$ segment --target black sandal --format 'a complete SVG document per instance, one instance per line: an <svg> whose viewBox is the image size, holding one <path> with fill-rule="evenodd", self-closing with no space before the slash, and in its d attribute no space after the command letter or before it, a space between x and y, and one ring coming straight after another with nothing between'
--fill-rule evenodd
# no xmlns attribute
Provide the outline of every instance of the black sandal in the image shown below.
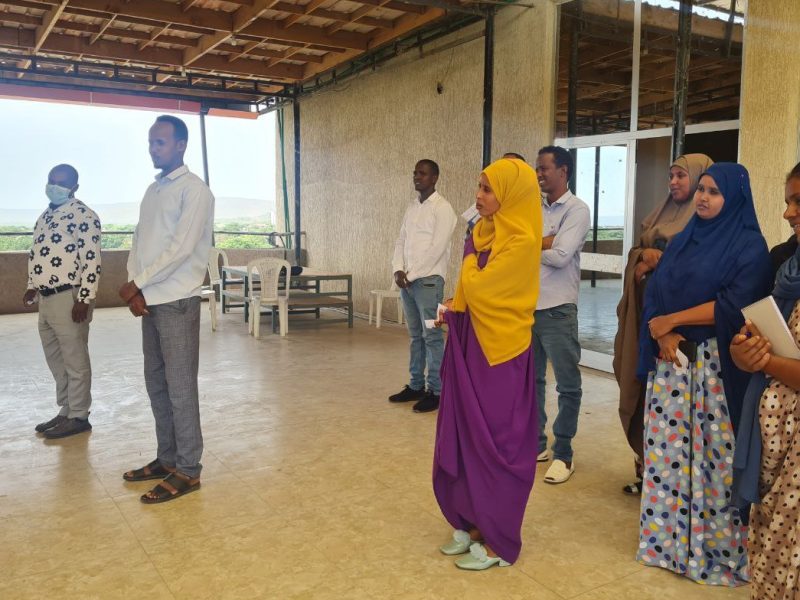
<svg viewBox="0 0 800 600"><path fill-rule="evenodd" d="M169 469L161 465L161 463L156 459L144 467L123 473L123 479L130 482L144 481L158 479L163 479L175 471L173 469Z"/></svg>
<svg viewBox="0 0 800 600"><path fill-rule="evenodd" d="M623 486L622 490L624 494L631 495L640 496L642 492L642 488L643 480L638 478L637 480L624 486Z"/></svg>
<svg viewBox="0 0 800 600"><path fill-rule="evenodd" d="M141 502L147 504L152 504L166 502L195 491L200 488L200 478L192 479L187 476L176 471L170 474L162 481L146 494L140 497ZM151 497L147 494L154 494L156 497Z"/></svg>

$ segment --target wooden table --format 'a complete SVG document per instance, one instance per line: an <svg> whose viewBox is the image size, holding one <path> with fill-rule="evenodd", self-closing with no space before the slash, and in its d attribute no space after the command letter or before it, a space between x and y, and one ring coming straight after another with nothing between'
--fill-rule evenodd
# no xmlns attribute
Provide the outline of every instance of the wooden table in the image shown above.
<svg viewBox="0 0 800 600"><path fill-rule="evenodd" d="M333 273L304 268L300 275L291 275L289 285L289 312L315 312L317 318L320 318L320 308L334 307L347 309L347 317L348 327L353 327L352 274ZM221 298L222 313L233 307L243 307L245 323L249 318L249 304L247 300L252 285L258 285L257 274L254 274L254 281L249 281L247 266L222 266ZM347 290L322 292L321 282L345 281ZM231 281L242 286L241 293L226 290ZM276 321L273 317L273 332L276 328ZM233 299L233 304L227 299ZM282 276L281 281L286 279Z"/></svg>

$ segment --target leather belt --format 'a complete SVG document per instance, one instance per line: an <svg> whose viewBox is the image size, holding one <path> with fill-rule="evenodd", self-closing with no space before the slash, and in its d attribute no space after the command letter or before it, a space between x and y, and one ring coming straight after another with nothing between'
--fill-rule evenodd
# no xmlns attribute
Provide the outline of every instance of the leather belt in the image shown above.
<svg viewBox="0 0 800 600"><path fill-rule="evenodd" d="M39 292L41 295L47 297L59 293L70 290L79 286L74 286L71 284L65 284L54 288L48 288L40 289Z"/></svg>

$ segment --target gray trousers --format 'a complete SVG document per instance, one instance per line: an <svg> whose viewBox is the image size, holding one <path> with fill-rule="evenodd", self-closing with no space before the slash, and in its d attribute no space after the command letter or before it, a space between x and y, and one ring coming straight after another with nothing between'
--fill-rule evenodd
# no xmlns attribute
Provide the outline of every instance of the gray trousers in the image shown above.
<svg viewBox="0 0 800 600"><path fill-rule="evenodd" d="M90 304L87 319L81 323L75 323L72 319L72 311L77 295L77 288L72 293L66 291L49 296L39 295L38 329L47 363L56 382L56 397L60 415L70 418L88 418L91 401L91 367L88 347L89 325L92 319L94 302Z"/></svg>
<svg viewBox="0 0 800 600"><path fill-rule="evenodd" d="M157 458L163 466L177 469L181 473L193 478L199 477L202 467L200 463L203 449L203 442L200 422L198 384L200 305L200 297L191 297L163 304L148 306L149 316L142 317L142 328L145 382L155 420L158 449Z"/></svg>

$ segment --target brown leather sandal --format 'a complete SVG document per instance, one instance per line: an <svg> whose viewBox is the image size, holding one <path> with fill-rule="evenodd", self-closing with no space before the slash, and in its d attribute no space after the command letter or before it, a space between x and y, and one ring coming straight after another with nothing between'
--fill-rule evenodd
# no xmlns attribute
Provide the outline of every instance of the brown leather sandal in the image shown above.
<svg viewBox="0 0 800 600"><path fill-rule="evenodd" d="M159 479L163 479L176 470L173 467L172 469L165 467L156 459L144 467L123 473L123 478L127 481L133 482Z"/></svg>
<svg viewBox="0 0 800 600"><path fill-rule="evenodd" d="M176 471L170 474L150 491L140 497L141 502L147 504L152 504L166 502L195 491L200 488L200 478L193 479ZM152 493L154 497L147 495Z"/></svg>

